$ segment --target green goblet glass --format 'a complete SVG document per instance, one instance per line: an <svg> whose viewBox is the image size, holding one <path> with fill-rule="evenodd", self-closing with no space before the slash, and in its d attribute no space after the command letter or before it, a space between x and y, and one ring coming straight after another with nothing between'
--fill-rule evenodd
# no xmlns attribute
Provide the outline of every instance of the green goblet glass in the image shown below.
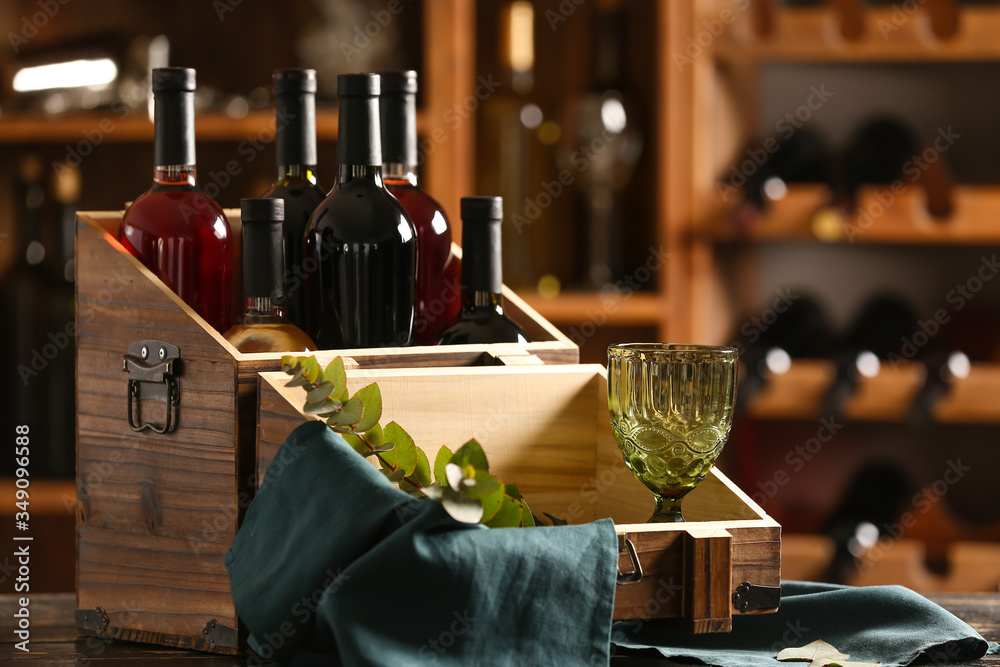
<svg viewBox="0 0 1000 667"><path fill-rule="evenodd" d="M654 495L657 507L649 522L684 522L681 510L681 499L700 483L712 468L728 437L731 428L735 401L738 351L731 347L667 344L622 344L608 347L608 392L610 419L616 441L630 470Z"/></svg>

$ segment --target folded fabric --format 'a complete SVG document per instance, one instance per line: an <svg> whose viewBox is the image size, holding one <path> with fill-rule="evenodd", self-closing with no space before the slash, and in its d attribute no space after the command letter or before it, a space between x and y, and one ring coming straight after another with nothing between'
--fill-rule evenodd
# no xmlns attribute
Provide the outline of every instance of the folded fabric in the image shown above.
<svg viewBox="0 0 1000 667"><path fill-rule="evenodd" d="M294 430L278 452L226 558L235 607L250 633L249 644L261 656L287 664L408 665L608 665L618 543L610 519L584 525L522 529L493 529L455 522L436 501L417 501L397 489L322 422L309 422Z"/></svg>
<svg viewBox="0 0 1000 667"><path fill-rule="evenodd" d="M804 663L778 663L775 656L782 648L803 646L820 638L849 656L852 662L881 662L884 667L904 666L921 657L938 664L971 660L997 650L968 625L941 607L909 589L899 586L850 587L819 583L783 582L780 609L774 614L734 616L732 633L717 635L693 635L660 627L650 621L625 621L614 623L611 641L618 647L629 649L656 649L665 657L726 667L776 667L783 664L794 665Z"/></svg>

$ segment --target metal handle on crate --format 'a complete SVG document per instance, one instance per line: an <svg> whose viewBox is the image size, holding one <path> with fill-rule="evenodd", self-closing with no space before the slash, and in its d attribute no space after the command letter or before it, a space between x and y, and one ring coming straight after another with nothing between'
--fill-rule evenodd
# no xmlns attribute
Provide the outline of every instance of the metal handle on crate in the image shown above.
<svg viewBox="0 0 1000 667"><path fill-rule="evenodd" d="M123 357L123 371L128 373L127 399L128 403L127 417L130 428L137 432L148 430L161 434L171 431L176 425L174 408L179 405L180 397L177 375L179 368L180 352L176 346L160 341L148 340L132 343ZM158 399L166 405L166 416L163 425L158 425L150 422L142 423L140 414L137 424L135 404L144 399Z"/></svg>
<svg viewBox="0 0 1000 667"><path fill-rule="evenodd" d="M626 533L618 536L619 548L619 553L623 551L627 552L632 565L632 572L624 573L618 567L617 582L618 585L625 585L637 583L643 579L643 572L634 545Z"/></svg>

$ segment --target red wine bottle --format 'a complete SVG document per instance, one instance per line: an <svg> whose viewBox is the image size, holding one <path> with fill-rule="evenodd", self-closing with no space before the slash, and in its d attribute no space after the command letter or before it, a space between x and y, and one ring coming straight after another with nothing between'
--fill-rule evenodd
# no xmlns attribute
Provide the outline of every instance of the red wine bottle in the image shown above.
<svg viewBox="0 0 1000 667"><path fill-rule="evenodd" d="M411 344L413 338L417 248L416 229L404 209L383 184L379 110L380 78L372 74L347 74L338 76L339 117L338 148L339 173L337 185L315 211L308 224L303 247L303 263L313 259L319 268L307 274L307 286L309 333L321 349L379 347Z"/></svg>
<svg viewBox="0 0 1000 667"><path fill-rule="evenodd" d="M502 291L501 223L503 216L503 201L501 197L464 197L461 201L463 259L462 264L462 306L459 316L440 335L437 344L479 344L512 342L525 344L529 340L522 328L504 313Z"/></svg>
<svg viewBox="0 0 1000 667"><path fill-rule="evenodd" d="M155 68L151 76L154 99L154 143L155 165L152 187L136 199L124 214L120 236L123 245L212 326L221 332L227 330L231 324L233 243L230 225L218 204L197 187L194 130L194 108L195 72L192 68Z"/></svg>
<svg viewBox="0 0 1000 667"><path fill-rule="evenodd" d="M418 247L414 333L416 345L432 345L441 330L458 315L460 307L460 261L451 255L452 231L445 211L437 201L419 187L417 176L418 159L416 117L417 72L407 71L382 73L380 104L384 183L388 189L405 208L416 228Z"/></svg>
<svg viewBox="0 0 1000 667"><path fill-rule="evenodd" d="M315 350L316 346L303 331L284 316L284 293L283 224L285 215L284 200L275 198L241 199L242 235L242 294L244 301L244 310L237 323L224 335L240 352L274 352Z"/></svg>
<svg viewBox="0 0 1000 667"><path fill-rule="evenodd" d="M317 162L315 100L317 86L315 69L286 69L274 71L273 84L276 97L276 148L278 168L277 179L262 197L283 199L284 203L284 291L287 318L300 328L305 326L305 292L303 284L302 253L303 238L309 218L325 197L326 191L317 182L316 166Z"/></svg>

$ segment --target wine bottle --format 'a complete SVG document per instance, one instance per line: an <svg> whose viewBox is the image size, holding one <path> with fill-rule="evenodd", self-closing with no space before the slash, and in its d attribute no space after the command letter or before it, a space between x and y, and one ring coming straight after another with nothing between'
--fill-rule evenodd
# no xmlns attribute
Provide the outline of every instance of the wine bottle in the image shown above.
<svg viewBox="0 0 1000 667"><path fill-rule="evenodd" d="M512 342L525 344L528 340L524 330L504 313L502 292L502 256L501 225L503 217L503 201L501 197L463 197L461 203L463 260L462 265L462 301L460 314L439 336L437 344L476 344Z"/></svg>
<svg viewBox="0 0 1000 667"><path fill-rule="evenodd" d="M315 69L284 69L273 72L273 85L276 98L276 149L278 169L277 179L261 197L266 198L281 198L284 202L284 292L287 318L298 327L305 327L305 292L303 284L302 253L303 237L310 217L327 193L317 182L316 166L317 162L315 101L317 86Z"/></svg>
<svg viewBox="0 0 1000 667"><path fill-rule="evenodd" d="M315 260L319 268L307 275L309 333L321 348L364 348L411 344L413 335L417 250L416 229L404 209L383 184L379 113L380 78L371 74L347 74L338 76L339 116L338 183L314 213L308 224L303 247L303 261Z"/></svg>
<svg viewBox="0 0 1000 667"><path fill-rule="evenodd" d="M222 332L231 326L233 242L230 226L220 206L197 187L194 130L194 105L195 73L193 69L171 67L153 69L152 86L154 97L154 174L152 187L136 199L124 214L120 235L121 243L213 327Z"/></svg>
<svg viewBox="0 0 1000 667"><path fill-rule="evenodd" d="M242 294L244 301L244 310L234 326L224 334L228 341L241 352L272 352L316 350L316 345L305 333L286 318L284 312L284 260L283 245L285 210L284 200L276 198L241 199L242 237Z"/></svg>
<svg viewBox="0 0 1000 667"><path fill-rule="evenodd" d="M451 254L452 230L445 211L439 203L418 186L417 169L418 164L416 114L417 72L407 71L382 73L380 103L384 182L387 188L405 208L416 228L418 251L414 332L416 345L428 345L433 343L442 329L457 316L460 306L460 261Z"/></svg>
<svg viewBox="0 0 1000 667"><path fill-rule="evenodd" d="M837 418L842 417L844 405L855 392L862 376L871 378L880 372L881 360L890 359L890 355L898 355L903 341L911 335L917 323L917 316L908 304L893 296L880 295L873 298L864 305L850 329L834 351L833 358L836 368L836 375L824 398L822 415L832 415Z"/></svg>
<svg viewBox="0 0 1000 667"><path fill-rule="evenodd" d="M828 322L822 307L816 300L804 295L798 295L791 303L784 305L783 312L778 312L772 324L755 328L756 338L745 346L741 353L741 360L745 367L737 394L736 411L742 414L755 395L766 387L769 375L786 371L791 360L814 357L825 357L829 352ZM734 339L740 341L746 333L739 331ZM741 324L741 330L747 325Z"/></svg>

